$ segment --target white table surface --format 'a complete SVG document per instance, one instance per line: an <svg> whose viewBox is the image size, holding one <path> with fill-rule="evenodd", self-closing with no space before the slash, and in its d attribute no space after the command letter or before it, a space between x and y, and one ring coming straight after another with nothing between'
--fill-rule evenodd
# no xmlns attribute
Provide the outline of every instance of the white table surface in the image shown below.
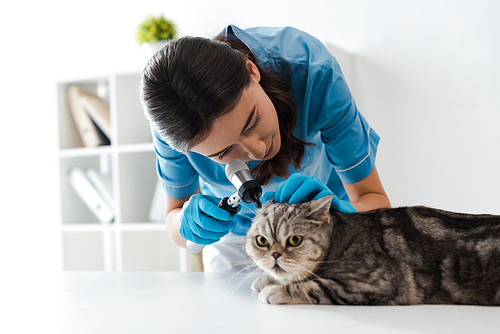
<svg viewBox="0 0 500 334"><path fill-rule="evenodd" d="M35 275L27 281L33 283L19 293L11 290L11 296L18 295L16 302L11 302L9 312L3 311L5 322L17 329L2 333L25 333L24 328L33 327L40 333L124 333L305 333L385 333L500 333L500 307L456 306L437 306L433 305L388 307L352 306L312 306L292 305L280 306L264 304L258 300L258 294L250 290L252 279L242 276L196 273L158 272L65 272L50 280L40 279Z"/></svg>

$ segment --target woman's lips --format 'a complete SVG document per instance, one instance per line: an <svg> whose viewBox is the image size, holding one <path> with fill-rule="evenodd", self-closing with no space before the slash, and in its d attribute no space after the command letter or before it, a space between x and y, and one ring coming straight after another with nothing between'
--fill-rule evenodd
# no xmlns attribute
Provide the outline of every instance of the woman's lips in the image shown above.
<svg viewBox="0 0 500 334"><path fill-rule="evenodd" d="M266 159L273 153L274 149L274 142L272 139L271 144L271 145L267 153L266 154L261 160L265 160Z"/></svg>

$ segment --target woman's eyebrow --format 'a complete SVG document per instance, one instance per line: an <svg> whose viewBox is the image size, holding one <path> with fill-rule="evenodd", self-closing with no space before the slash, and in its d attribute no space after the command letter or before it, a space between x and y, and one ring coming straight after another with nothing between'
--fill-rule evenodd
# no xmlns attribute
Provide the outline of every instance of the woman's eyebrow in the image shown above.
<svg viewBox="0 0 500 334"><path fill-rule="evenodd" d="M254 106L246 121L246 122L241 132L242 136L245 130L248 126L252 120L254 116L256 107Z"/></svg>
<svg viewBox="0 0 500 334"><path fill-rule="evenodd" d="M246 121L242 130L241 133L243 135L245 130L248 126L252 120L254 116L256 107L254 106ZM207 155L208 158L217 156L221 154L230 147L231 146L229 146L218 152L210 155Z"/></svg>

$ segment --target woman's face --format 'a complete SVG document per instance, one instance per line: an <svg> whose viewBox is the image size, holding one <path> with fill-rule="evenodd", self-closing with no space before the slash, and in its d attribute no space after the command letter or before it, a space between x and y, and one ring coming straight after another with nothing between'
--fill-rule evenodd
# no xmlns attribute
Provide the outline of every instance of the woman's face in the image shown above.
<svg viewBox="0 0 500 334"><path fill-rule="evenodd" d="M252 62L247 61L247 66L251 75L251 82L244 90L235 108L225 115L215 120L213 127L208 137L203 141L192 147L191 151L199 153L210 158L215 161L225 164L234 159L239 159L245 162L252 160L268 160L272 158L279 152L281 145L278 118L274 105L260 85L260 73Z"/></svg>

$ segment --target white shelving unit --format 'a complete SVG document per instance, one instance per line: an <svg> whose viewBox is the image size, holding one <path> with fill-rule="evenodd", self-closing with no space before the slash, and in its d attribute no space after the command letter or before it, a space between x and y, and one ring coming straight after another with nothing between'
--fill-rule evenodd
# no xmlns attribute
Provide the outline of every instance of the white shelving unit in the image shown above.
<svg viewBox="0 0 500 334"><path fill-rule="evenodd" d="M179 249L169 239L164 222L151 222L148 217L157 180L155 165L155 154L148 124L143 115L139 97L140 73L125 73L93 78L60 81L57 85L58 103L60 190L60 212L63 253L63 270L181 270L179 257L186 254L179 254ZM112 136L110 145L97 147L84 147L69 110L66 91L69 86L75 84L88 91L99 95L109 103ZM113 223L101 224L73 190L69 182L68 173L75 166L85 169L92 168L103 174L111 176L115 219Z"/></svg>

